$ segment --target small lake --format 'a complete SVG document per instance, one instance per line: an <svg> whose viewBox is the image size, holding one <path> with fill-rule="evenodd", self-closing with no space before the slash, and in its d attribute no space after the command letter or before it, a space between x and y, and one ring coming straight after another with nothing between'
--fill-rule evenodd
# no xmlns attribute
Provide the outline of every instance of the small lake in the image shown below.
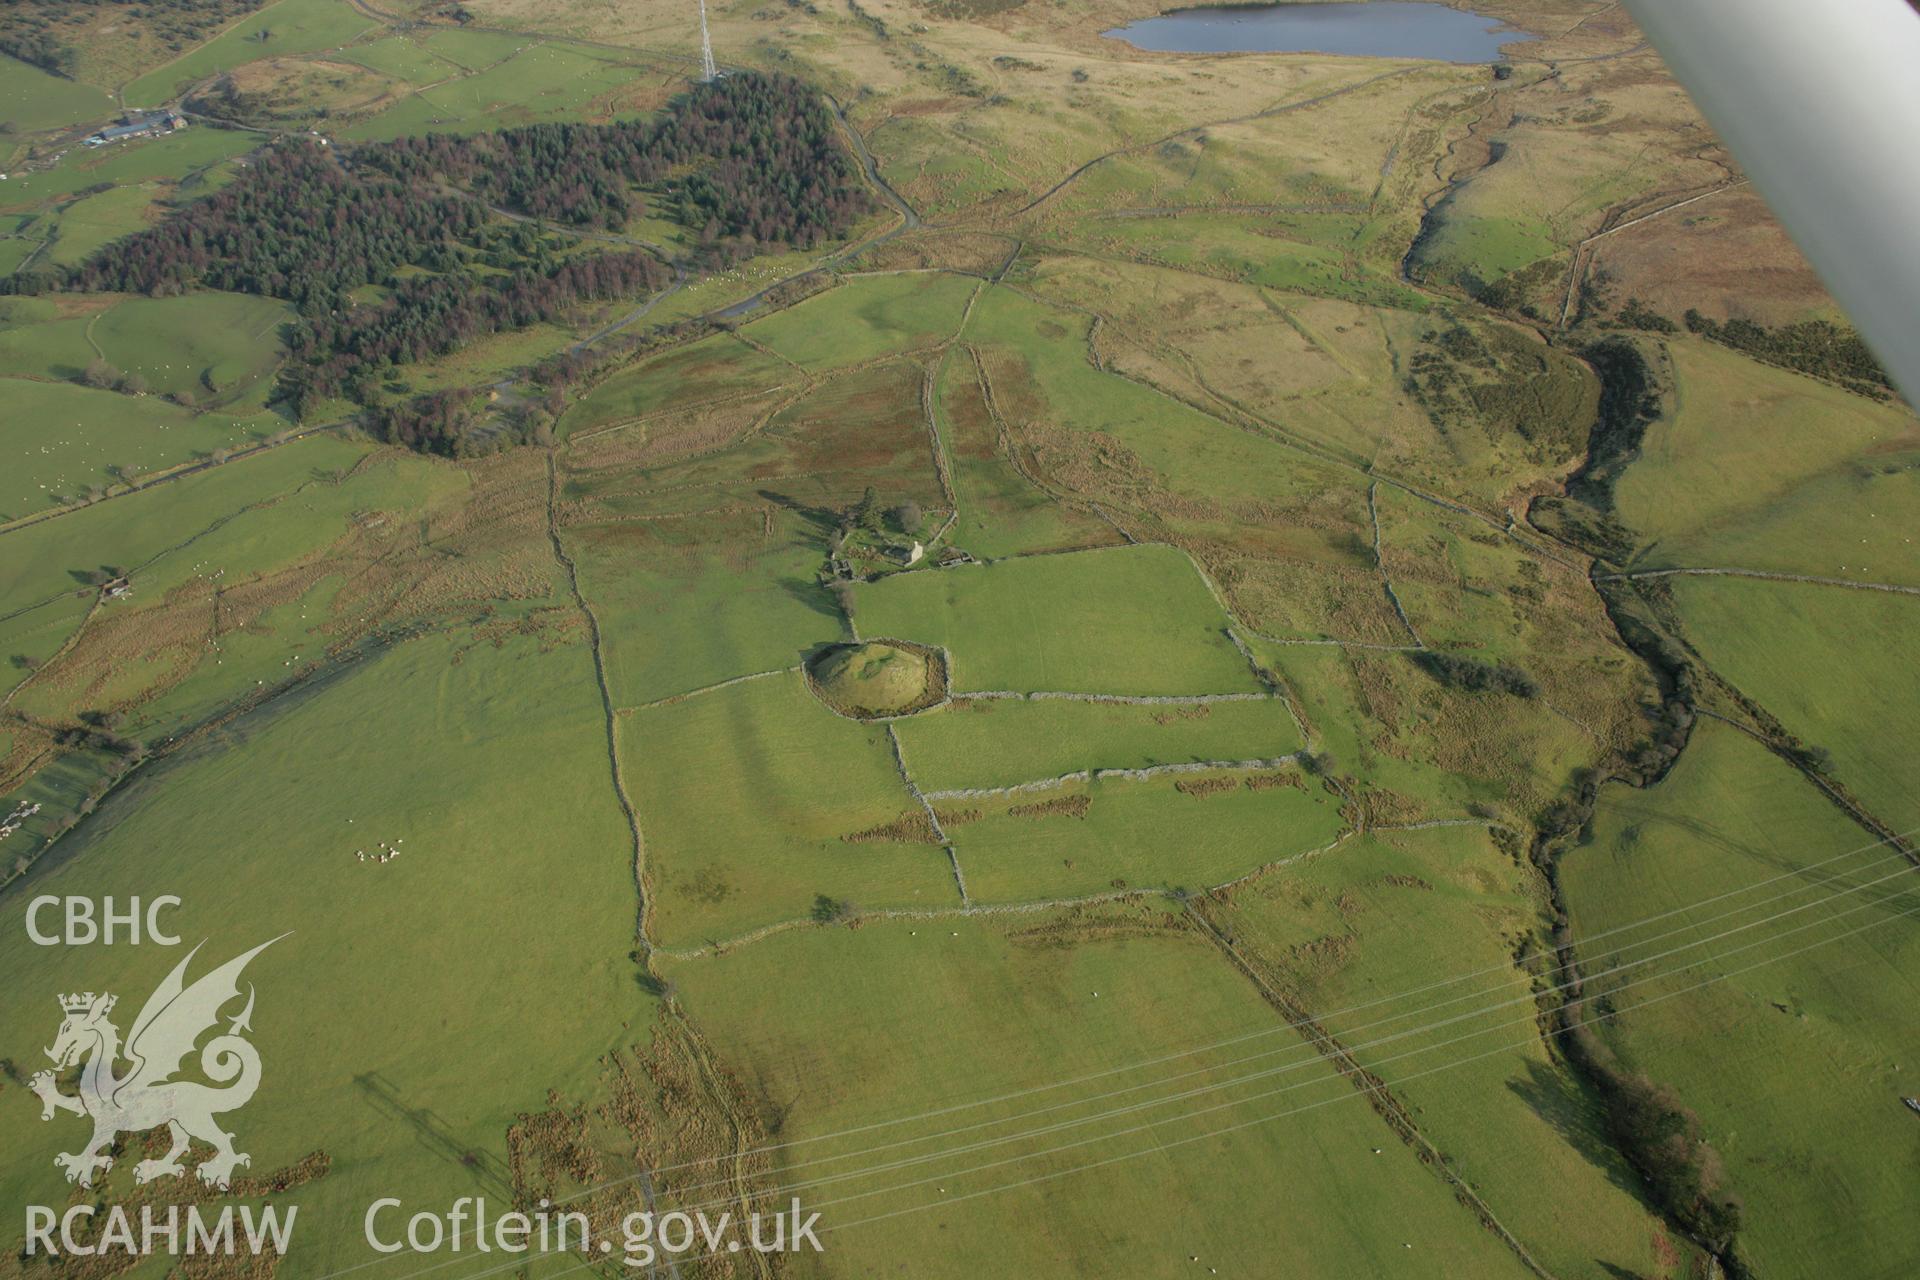
<svg viewBox="0 0 1920 1280"><path fill-rule="evenodd" d="M1209 7L1176 10L1101 33L1145 50L1196 53L1247 52L1308 52L1341 55L1431 59L1459 63L1490 63L1500 60L1500 45L1532 38L1493 19L1436 3L1405 0L1284 4L1256 7Z"/></svg>

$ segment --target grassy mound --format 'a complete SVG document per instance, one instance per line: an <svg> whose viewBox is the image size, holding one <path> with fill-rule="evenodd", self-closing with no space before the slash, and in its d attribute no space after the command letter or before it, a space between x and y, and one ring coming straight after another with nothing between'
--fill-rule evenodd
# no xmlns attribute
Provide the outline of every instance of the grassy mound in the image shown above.
<svg viewBox="0 0 1920 1280"><path fill-rule="evenodd" d="M817 654L808 664L809 683L820 698L840 713L861 717L891 716L910 713L937 702L944 692L944 674L938 653L922 647L884 639L862 643L833 646Z"/></svg>

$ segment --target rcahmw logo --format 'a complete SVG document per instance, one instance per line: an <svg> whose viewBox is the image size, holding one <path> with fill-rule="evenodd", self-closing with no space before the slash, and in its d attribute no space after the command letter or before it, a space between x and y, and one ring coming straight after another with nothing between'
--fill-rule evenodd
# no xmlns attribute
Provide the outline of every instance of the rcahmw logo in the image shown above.
<svg viewBox="0 0 1920 1280"><path fill-rule="evenodd" d="M217 1032L223 1010L241 997L240 975L250 961L278 938L253 948L188 985L185 974L199 946L171 971L140 1009L123 1040L111 1015L118 1000L113 994L88 992L59 996L63 1017L54 1045L45 1051L55 1067L38 1072L28 1084L43 1103L43 1121L63 1111L92 1120L93 1134L78 1150L54 1156L68 1181L87 1188L114 1163L109 1150L118 1136L167 1128L170 1146L163 1156L138 1162L133 1179L141 1184L186 1173L181 1158L195 1139L214 1148L193 1172L200 1182L223 1191L230 1188L236 1169L251 1162L214 1118L237 1110L251 1100L261 1080L261 1056L243 1033L249 1032L256 994L248 983L244 1006ZM274 1208L143 1205L136 1218L123 1206L81 1204L57 1212L49 1206L27 1206L27 1255L123 1253L140 1256L159 1251L177 1254L285 1253L298 1207ZM179 1077L205 1032L217 1031L198 1051L198 1069L212 1084ZM57 1074L79 1065L77 1094L62 1092ZM98 1239L85 1238L94 1218L101 1218Z"/></svg>

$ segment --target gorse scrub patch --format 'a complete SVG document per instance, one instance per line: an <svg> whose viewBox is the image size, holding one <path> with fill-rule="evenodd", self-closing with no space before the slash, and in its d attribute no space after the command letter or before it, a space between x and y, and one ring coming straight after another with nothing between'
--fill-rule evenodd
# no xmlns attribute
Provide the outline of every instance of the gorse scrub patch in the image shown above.
<svg viewBox="0 0 1920 1280"><path fill-rule="evenodd" d="M1687 330L1765 362L1831 382L1874 399L1889 399L1895 391L1888 373L1855 331L1819 319L1770 329L1740 317L1721 323L1690 309L1684 317Z"/></svg>
<svg viewBox="0 0 1920 1280"><path fill-rule="evenodd" d="M1501 692L1524 698L1536 698L1541 691L1538 682L1524 670L1504 662L1487 662L1459 655L1427 650L1412 654L1413 662L1437 681L1449 687L1472 693Z"/></svg>
<svg viewBox="0 0 1920 1280"><path fill-rule="evenodd" d="M1584 442L1597 406L1599 387L1591 373L1567 355L1501 327L1454 324L1427 334L1411 361L1407 389L1444 434L1468 424L1478 425L1492 442L1517 435L1543 460L1572 456Z"/></svg>

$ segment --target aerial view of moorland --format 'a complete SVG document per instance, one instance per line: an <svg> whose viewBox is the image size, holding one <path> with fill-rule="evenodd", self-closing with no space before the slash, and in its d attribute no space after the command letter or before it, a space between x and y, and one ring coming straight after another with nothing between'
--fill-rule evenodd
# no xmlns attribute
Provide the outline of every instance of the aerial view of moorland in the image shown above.
<svg viewBox="0 0 1920 1280"><path fill-rule="evenodd" d="M0 9L0 1175L0 1280L614 1280L618 1277L1850 1277L1920 1276L1920 417L1629 9L1606 0L1389 0L1174 11L1140 0L13 0Z"/></svg>

